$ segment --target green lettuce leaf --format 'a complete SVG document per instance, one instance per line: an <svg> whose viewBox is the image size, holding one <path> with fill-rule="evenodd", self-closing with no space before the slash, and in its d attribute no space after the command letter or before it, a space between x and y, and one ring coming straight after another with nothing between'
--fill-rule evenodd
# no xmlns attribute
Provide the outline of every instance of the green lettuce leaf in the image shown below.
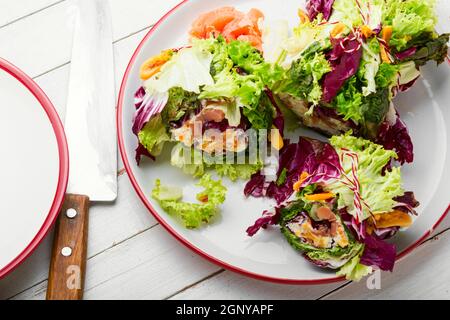
<svg viewBox="0 0 450 320"><path fill-rule="evenodd" d="M287 174L288 172L286 168L283 168L283 169L281 173L276 182L277 186L281 186L286 183L287 178Z"/></svg>
<svg viewBox="0 0 450 320"><path fill-rule="evenodd" d="M261 93L264 88L264 85L259 77L245 77L237 72L235 63L229 54L229 45L222 36L216 39L203 40L205 48L209 50L213 56L210 72L214 79L214 83L211 84L204 87L200 96L201 99L209 99L234 98L238 97L243 100L242 104L252 105L256 104ZM243 85L244 89L240 90Z"/></svg>
<svg viewBox="0 0 450 320"><path fill-rule="evenodd" d="M168 201L172 201L176 202L181 200L183 197L183 193L182 188L171 186L172 187L162 185L160 180L156 180L156 187L153 191L152 196L159 201L163 202Z"/></svg>
<svg viewBox="0 0 450 320"><path fill-rule="evenodd" d="M397 84L398 75L399 71L399 66L394 64L382 63L379 68L378 72L375 79L376 85L378 89L385 88L390 88L395 85Z"/></svg>
<svg viewBox="0 0 450 320"><path fill-rule="evenodd" d="M278 65L266 62L260 52L253 47L249 42L241 41L231 41L228 46L228 54L235 65L247 73L256 76L261 79L265 86L272 88L274 84L281 80L284 74L284 69Z"/></svg>
<svg viewBox="0 0 450 320"><path fill-rule="evenodd" d="M284 46L289 40L289 23L285 20L280 20L266 21L265 19L264 23L262 35L263 45L263 52L265 61L275 64L279 62L281 57L285 54Z"/></svg>
<svg viewBox="0 0 450 320"><path fill-rule="evenodd" d="M390 45L395 47L398 52L408 48L408 44L411 39L418 37L425 33L434 33L435 26L437 22L437 18L435 12L435 0L407 0L403 1L393 0L386 0L385 8L383 18L384 25L389 25L393 27L393 33L390 41Z"/></svg>
<svg viewBox="0 0 450 320"><path fill-rule="evenodd" d="M385 3L384 0L335 0L333 6L333 12L329 20L331 22L341 22L350 28L360 26L366 23L370 29L375 30L382 22L383 11ZM368 22L363 20L363 16L369 16Z"/></svg>
<svg viewBox="0 0 450 320"><path fill-rule="evenodd" d="M352 281L358 282L363 278L373 272L373 268L360 264L360 258L362 254L364 246L362 246L362 248L359 254L352 259L339 270L336 274L338 276L344 276L347 280Z"/></svg>
<svg viewBox="0 0 450 320"><path fill-rule="evenodd" d="M360 90L361 84L356 75L348 80L344 86L340 91L337 96L335 100L336 107L339 114L343 116L344 120L352 120L358 124L363 120L362 108L363 96L361 89Z"/></svg>
<svg viewBox="0 0 450 320"><path fill-rule="evenodd" d="M389 170L384 170L388 163L397 158L397 154L393 151L384 149L383 147L365 139L351 136L351 131L344 135L331 137L330 142L340 155L345 149L355 152L358 156L358 163L357 175L360 185L360 192L362 199L367 205L362 204L363 208L362 219L366 219L371 216L371 212L374 214L391 212L397 204L394 198L404 195L404 190L402 184L401 172L399 167L395 167ZM357 212L354 203L354 192L342 181L338 180L327 185L325 189L338 195L338 209L346 208L351 215L356 216ZM350 157L345 157L342 165L344 170L348 176L352 177L352 163Z"/></svg>
<svg viewBox="0 0 450 320"><path fill-rule="evenodd" d="M351 242L347 247L343 248L339 246L335 246L329 249L324 249L320 250L318 249L310 251L306 253L307 257L314 261L325 262L332 266L338 266L344 264L342 263L358 254L363 248L363 244L356 242Z"/></svg>
<svg viewBox="0 0 450 320"><path fill-rule="evenodd" d="M450 34L449 33L440 35L436 38L432 38L427 40L419 49L415 54L401 62L410 61L414 61L416 68L425 65L429 61L436 61L437 64L443 63L447 56L448 49L448 45ZM408 46L414 45L413 43L409 43Z"/></svg>
<svg viewBox="0 0 450 320"><path fill-rule="evenodd" d="M166 126L163 124L162 115L158 115L150 119L150 120L139 133L138 136L140 142L153 156L157 156L161 154L163 147L165 143L171 140L170 136L167 132Z"/></svg>
<svg viewBox="0 0 450 320"><path fill-rule="evenodd" d="M361 106L361 110L364 119L363 126L366 136L375 139L379 132L379 126L385 119L390 107L391 95L391 91L388 87L381 89L380 88L377 92L373 93L366 97L364 97Z"/></svg>
<svg viewBox="0 0 450 320"><path fill-rule="evenodd" d="M356 0L335 0L333 6L333 12L330 18L330 22L341 22L350 27L356 27L362 25L363 21Z"/></svg>
<svg viewBox="0 0 450 320"><path fill-rule="evenodd" d="M187 228L192 229L198 228L202 226L202 224L209 223L217 214L219 210L219 206L224 203L226 196L227 189L223 186L221 181L214 181L209 174L203 176L199 183L197 185L205 189L196 196L200 203L190 203L182 202L182 191L178 188L167 187L162 185L159 179L156 182L155 187L152 193L153 197L167 213L173 216L181 218Z"/></svg>
<svg viewBox="0 0 450 320"><path fill-rule="evenodd" d="M239 179L246 180L250 180L251 176L258 172L262 169L262 164L216 164L214 168L218 175L222 177L228 177L230 180L235 181Z"/></svg>
<svg viewBox="0 0 450 320"><path fill-rule="evenodd" d="M265 93L260 96L260 98L258 103L254 108L245 106L243 109L243 113L252 125L252 128L256 130L265 129L269 129L272 127L273 119L275 112L274 108L268 96Z"/></svg>
<svg viewBox="0 0 450 320"><path fill-rule="evenodd" d="M372 68L371 64L363 63L358 74L349 79L339 92L335 100L335 104L338 112L345 120L351 120L357 124L362 124L369 136L372 131L376 134L380 123L384 120L389 108L390 102L392 98L391 90L392 86L396 85L399 77L400 70L400 66L384 63L373 67L374 71L366 72L367 68ZM368 77L374 77L370 81ZM364 83L368 85L365 88ZM374 76L375 69L377 72ZM374 60L373 63L377 64Z"/></svg>
<svg viewBox="0 0 450 320"><path fill-rule="evenodd" d="M224 164L217 163L216 159L207 157L207 155L194 148L189 148L180 143L173 148L171 159L171 165L182 169L185 174L195 177L200 177L204 175L208 169L214 170L221 177L228 177L230 180L235 181L239 179L244 180L249 180L253 174L257 173L262 169L263 165L259 162L255 164L230 164L222 163Z"/></svg>
<svg viewBox="0 0 450 320"><path fill-rule="evenodd" d="M243 113L248 119L254 129L270 129L274 113L274 109L271 103L267 103L267 98L264 93L265 87L270 87L280 79L283 75L283 68L265 62L260 52L258 51L247 42L241 41L234 41L227 43L222 37L215 40L208 40L203 44L213 55L211 66L211 73L214 79L214 83L204 86L199 97L201 99L222 99L235 100L236 104L243 108Z"/></svg>
<svg viewBox="0 0 450 320"><path fill-rule="evenodd" d="M379 53L380 53L379 41L376 37L372 37L374 38L369 39L366 44L363 44L363 54L360 67L358 71L358 78L363 82L362 92L365 97L371 94L376 92L377 88L376 81L375 79L379 71L381 60Z"/></svg>
<svg viewBox="0 0 450 320"><path fill-rule="evenodd" d="M169 90L169 98L167 103L163 111L163 120L166 122L177 121L181 119L186 113L190 111L195 110L200 106L198 95L194 93L186 91L179 87L174 87Z"/></svg>
<svg viewBox="0 0 450 320"><path fill-rule="evenodd" d="M190 175L194 177L199 177L203 176L207 167L204 162L202 152L194 148L186 147L183 143L179 143L172 149L171 160L171 165L178 168L182 169L185 174Z"/></svg>
<svg viewBox="0 0 450 320"><path fill-rule="evenodd" d="M175 54L170 61L163 66L161 72L156 76L151 78L145 82L145 86L148 91L155 90L159 92L166 92L175 87L180 87L187 91L199 94L200 92L200 88L205 85L210 85L214 83L214 81L210 73L211 64L213 57L211 53L205 49L204 43L200 42L194 41L192 47L182 49Z"/></svg>
<svg viewBox="0 0 450 320"><path fill-rule="evenodd" d="M416 79L421 75L420 71L417 67L414 61L409 61L398 65L399 71L399 77L398 82L400 85L407 84Z"/></svg>
<svg viewBox="0 0 450 320"><path fill-rule="evenodd" d="M300 58L292 64L291 68L287 73L287 78L280 84L276 91L278 92L287 93L297 98L308 101L316 106L320 102L323 93L320 81L324 75L332 70L332 69L323 52L323 46L318 42L316 42L303 52Z"/></svg>
<svg viewBox="0 0 450 320"><path fill-rule="evenodd" d="M280 224L284 225L288 222L293 219L300 213L304 211L309 212L312 206L308 206L304 201L297 201L282 209L281 211L281 215Z"/></svg>
<svg viewBox="0 0 450 320"><path fill-rule="evenodd" d="M329 40L329 29L326 25L322 24L322 19L320 14L317 18L312 21L304 21L294 28L293 32L290 36L288 23L286 20L264 21L263 34L262 36L263 40L264 58L268 62L288 70L297 59L301 56L302 52L315 42L320 41L324 47L329 47L331 44Z"/></svg>
<svg viewBox="0 0 450 320"><path fill-rule="evenodd" d="M259 103L265 87L263 81L259 77L252 75L241 75L237 77L236 83L238 87L237 88L236 95L239 99L239 103L243 104L246 108L253 109L257 108Z"/></svg>

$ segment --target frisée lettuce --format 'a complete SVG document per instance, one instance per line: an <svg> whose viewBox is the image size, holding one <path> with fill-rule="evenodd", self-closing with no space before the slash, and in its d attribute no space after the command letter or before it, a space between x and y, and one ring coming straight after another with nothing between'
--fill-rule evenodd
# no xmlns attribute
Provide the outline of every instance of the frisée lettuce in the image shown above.
<svg viewBox="0 0 450 320"><path fill-rule="evenodd" d="M437 20L435 12L436 0L408 0L404 1L392 0L385 0L385 9L383 17L383 23L386 25L391 25L393 28L393 33L389 44L395 47L398 52L408 48L408 43L413 39L424 34L434 34L434 30Z"/></svg>
<svg viewBox="0 0 450 320"><path fill-rule="evenodd" d="M225 200L227 188L222 185L221 180L216 181L212 179L210 175L206 174L202 178L197 185L204 188L204 191L200 192L197 196L198 203L187 203L182 201L183 193L181 189L176 187L169 187L162 185L160 180L157 180L155 187L152 193L153 198L158 201L161 207L169 214L179 218L184 222L186 228L193 229L201 227L204 223L208 223L219 213L219 207Z"/></svg>
<svg viewBox="0 0 450 320"><path fill-rule="evenodd" d="M357 168L356 174L361 186L360 195L363 201L362 210L362 214L358 218L362 221L368 218L373 214L379 214L393 211L396 204L395 198L404 195L405 191L402 186L402 180L399 166L386 171L386 166L392 162L397 156L395 152L390 150L386 150L381 146L364 139L351 136L351 131L345 135L331 137L330 144L336 149L342 160L341 164L346 175L351 177L354 164ZM339 195L338 204L339 209L346 208L348 213L356 217L358 215L354 201L354 191L348 185L344 179L330 183L326 186L326 190ZM356 154L357 159L347 156L343 156L346 149Z"/></svg>

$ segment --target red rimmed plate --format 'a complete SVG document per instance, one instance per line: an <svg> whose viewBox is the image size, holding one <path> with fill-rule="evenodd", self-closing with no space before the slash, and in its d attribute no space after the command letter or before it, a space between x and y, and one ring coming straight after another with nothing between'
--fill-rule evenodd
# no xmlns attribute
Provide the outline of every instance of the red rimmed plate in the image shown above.
<svg viewBox="0 0 450 320"><path fill-rule="evenodd" d="M190 249L220 266L254 278L276 282L294 284L313 284L328 283L343 280L332 273L316 268L306 261L289 246L279 231L274 228L249 239L244 232L270 204L259 199L245 199L242 193L244 183L225 182L229 190L220 220L200 230L193 231L185 229L163 211L150 197L154 182L158 177L167 183L182 186L186 195L194 194L194 180L186 176L176 168L170 166L170 149L155 162L147 161L138 167L133 159L137 141L131 130L134 107L133 101L134 93L140 85L139 67L149 57L157 54L162 50L185 45L188 39L187 33L193 20L202 13L228 4L246 12L253 7L263 11L268 19L288 19L292 26L298 22L297 10L305 1L289 0L284 1L262 0L189 0L181 3L159 21L143 40L132 57L124 77L120 93L117 116L120 151L128 174L137 193L152 214L171 234ZM422 204L419 210L420 216L411 228L399 234L395 240L399 250L399 259L417 247L443 219L449 210L450 168L449 138L450 132L450 109L446 106L450 100L450 68L445 65L437 69L433 63L423 69L423 77L412 90L396 99L396 104L408 126L415 144L416 156L415 163L403 168L406 189L413 190ZM439 31L449 31L450 25L446 18L450 10L450 4L443 0L437 2L440 18ZM310 131L299 130L296 134L319 137Z"/></svg>
<svg viewBox="0 0 450 320"><path fill-rule="evenodd" d="M32 253L43 239L53 224L60 210L66 189L69 169L68 151L63 127L57 113L49 99L34 81L19 69L8 62L0 58L0 145L2 150L0 160L0 279L12 271Z"/></svg>

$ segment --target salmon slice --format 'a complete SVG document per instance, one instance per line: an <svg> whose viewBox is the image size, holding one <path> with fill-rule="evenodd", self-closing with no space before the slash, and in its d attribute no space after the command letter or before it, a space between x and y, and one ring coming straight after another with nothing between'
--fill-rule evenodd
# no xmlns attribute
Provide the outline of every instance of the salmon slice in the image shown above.
<svg viewBox="0 0 450 320"><path fill-rule="evenodd" d="M248 16L248 18L252 21L255 27L255 32L256 30L259 35L262 35L262 33L259 27L259 21L260 19L264 19L264 15L260 10L253 8L249 11Z"/></svg>
<svg viewBox="0 0 450 320"><path fill-rule="evenodd" d="M264 18L264 14L258 9L251 9L246 15L232 7L223 7L200 15L194 22L190 34L193 37L204 39L212 36L215 37L222 35L227 41L238 40L247 41L260 50L262 50L262 41L261 37L262 33L259 27L258 23L260 19Z"/></svg>
<svg viewBox="0 0 450 320"><path fill-rule="evenodd" d="M248 35L252 33L252 29L254 25L246 23L249 21L241 20L234 20L228 24L222 32L222 34L228 41L235 40L240 36L243 35Z"/></svg>
<svg viewBox="0 0 450 320"><path fill-rule="evenodd" d="M243 14L232 7L224 7L207 13L202 14L197 20L195 20L192 26L191 35L192 35L198 38L205 38L209 36L213 30L221 33L227 24L236 19L243 17Z"/></svg>
<svg viewBox="0 0 450 320"><path fill-rule="evenodd" d="M261 37L253 35L242 35L238 37L237 40L241 41L245 41L249 42L252 46L261 51L263 50L262 45L262 41Z"/></svg>

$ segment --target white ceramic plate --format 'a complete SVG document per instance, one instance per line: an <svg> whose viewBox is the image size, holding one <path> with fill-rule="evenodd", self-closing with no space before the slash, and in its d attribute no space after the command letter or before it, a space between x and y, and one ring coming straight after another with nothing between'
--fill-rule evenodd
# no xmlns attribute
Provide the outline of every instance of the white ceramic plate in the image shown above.
<svg viewBox="0 0 450 320"><path fill-rule="evenodd" d="M314 267L294 251L275 227L252 238L247 237L245 231L271 203L257 199L245 199L243 195L244 183L233 183L226 181L229 191L220 219L213 224L197 231L186 230L176 221L167 215L150 197L155 179L160 178L166 183L183 187L185 194L195 194L194 180L170 165L170 149L156 161L146 161L138 168L134 159L137 141L131 130L134 109L133 96L140 85L139 67L147 58L159 53L163 49L179 47L187 43L189 26L199 14L225 5L230 5L245 11L253 7L263 10L267 19L289 19L292 26L298 22L297 9L305 3L297 0L274 1L270 0L192 0L183 2L166 15L148 34L137 49L130 62L124 78L119 98L118 113L119 143L123 160L132 183L138 194L149 210L168 231L189 248L210 260L228 269L260 279L283 283L310 284L324 283L342 280L332 273ZM404 256L424 240L444 217L449 209L450 172L449 135L450 109L447 104L450 99L450 68L446 63L437 68L432 62L423 71L423 77L411 91L400 96L395 102L402 116L407 123L415 145L416 162L403 168L406 189L414 191L421 204L419 211L420 215L413 227L399 234L395 240L399 250L399 258ZM440 0L438 10L441 17L439 31L450 31L449 19L450 5L446 0ZM310 131L300 129L299 133L314 137L319 137Z"/></svg>
<svg viewBox="0 0 450 320"><path fill-rule="evenodd" d="M63 128L56 112L51 103L39 87L26 75L8 62L0 59L0 195L0 279L20 264L37 246L45 236L58 214L66 189L68 174L68 152Z"/></svg>

